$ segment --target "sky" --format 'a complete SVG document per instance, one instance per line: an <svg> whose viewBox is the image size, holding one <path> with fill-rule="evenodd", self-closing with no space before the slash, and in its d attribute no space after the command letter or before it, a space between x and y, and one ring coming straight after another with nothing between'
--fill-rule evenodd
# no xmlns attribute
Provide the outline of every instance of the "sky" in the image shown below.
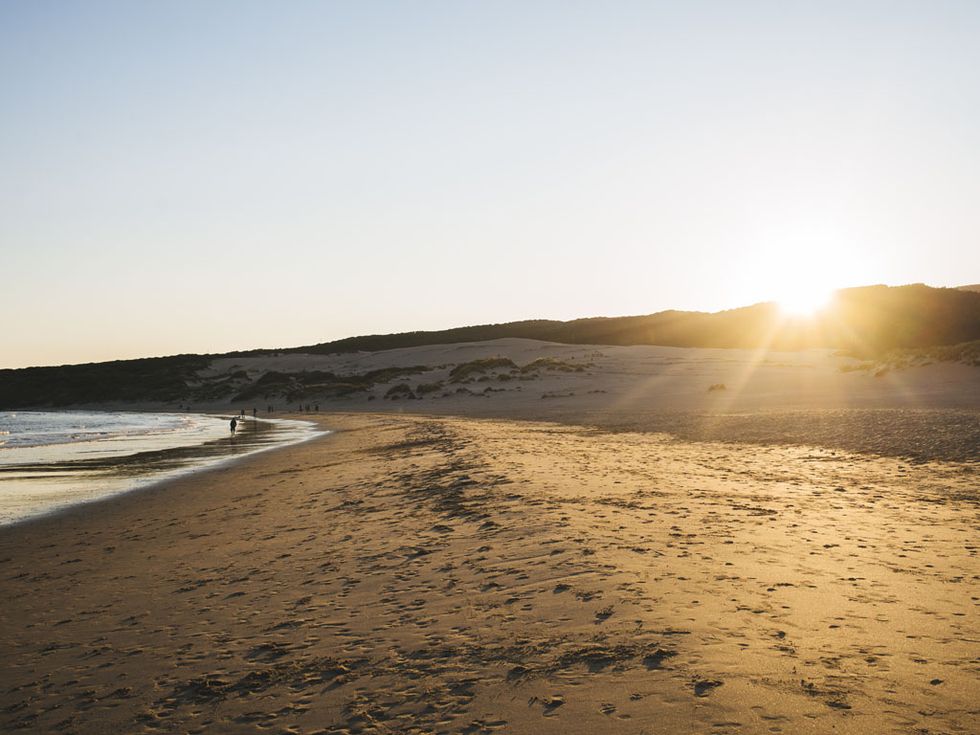
<svg viewBox="0 0 980 735"><path fill-rule="evenodd" d="M297 345L351 336L529 319L646 314L668 309L714 311L787 297L800 291L872 284L954 286L980 282L980 2L943 0L547 2L543 0L334 2L0 0L0 368Z"/></svg>

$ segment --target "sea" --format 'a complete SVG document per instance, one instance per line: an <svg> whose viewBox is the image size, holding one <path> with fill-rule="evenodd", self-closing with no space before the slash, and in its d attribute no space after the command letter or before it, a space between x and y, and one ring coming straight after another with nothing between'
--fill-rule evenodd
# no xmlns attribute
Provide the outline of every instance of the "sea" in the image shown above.
<svg viewBox="0 0 980 735"><path fill-rule="evenodd" d="M0 411L0 527L143 487L150 484L280 446L301 442L328 433L312 422L251 416L240 418L234 435L230 430L231 414L224 416L184 413L155 413L112 411Z"/></svg>

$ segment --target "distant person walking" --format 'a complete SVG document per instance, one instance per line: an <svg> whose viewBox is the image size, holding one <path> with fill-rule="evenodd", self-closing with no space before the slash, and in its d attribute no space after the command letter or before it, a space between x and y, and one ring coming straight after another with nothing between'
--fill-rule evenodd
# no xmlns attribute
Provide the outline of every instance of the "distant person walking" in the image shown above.
<svg viewBox="0 0 980 735"><path fill-rule="evenodd" d="M238 422L236 418L232 418L230 422L230 431L233 436L236 432Z"/></svg>

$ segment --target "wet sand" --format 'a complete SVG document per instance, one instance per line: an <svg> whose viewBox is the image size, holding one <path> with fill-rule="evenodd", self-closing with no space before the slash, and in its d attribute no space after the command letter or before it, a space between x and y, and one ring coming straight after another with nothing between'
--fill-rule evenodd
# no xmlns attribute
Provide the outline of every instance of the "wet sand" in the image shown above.
<svg viewBox="0 0 980 735"><path fill-rule="evenodd" d="M961 733L979 730L978 489L976 463L885 457L806 445L724 443L566 424L406 415L332 414L323 420L338 433L104 502L0 531L0 634L6 667L0 697L0 730L33 732L382 733L618 733Z"/></svg>
<svg viewBox="0 0 980 735"><path fill-rule="evenodd" d="M69 444L55 444L4 449L0 461L0 527L77 504L124 493L145 485L284 444L294 443L317 434L319 430L310 422L255 420L251 418L240 422L235 433L229 435L225 418L220 419L221 435L201 443L193 443L195 436L156 435Z"/></svg>

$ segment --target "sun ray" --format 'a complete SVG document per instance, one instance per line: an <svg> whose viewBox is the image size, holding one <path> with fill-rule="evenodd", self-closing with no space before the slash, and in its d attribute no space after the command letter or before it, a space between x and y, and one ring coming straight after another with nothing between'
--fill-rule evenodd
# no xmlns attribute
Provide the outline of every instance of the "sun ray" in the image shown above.
<svg viewBox="0 0 980 735"><path fill-rule="evenodd" d="M792 289L788 289L776 298L776 302L780 310L785 316L798 318L803 317L812 317L829 305L833 299L834 290L819 283L797 283Z"/></svg>

